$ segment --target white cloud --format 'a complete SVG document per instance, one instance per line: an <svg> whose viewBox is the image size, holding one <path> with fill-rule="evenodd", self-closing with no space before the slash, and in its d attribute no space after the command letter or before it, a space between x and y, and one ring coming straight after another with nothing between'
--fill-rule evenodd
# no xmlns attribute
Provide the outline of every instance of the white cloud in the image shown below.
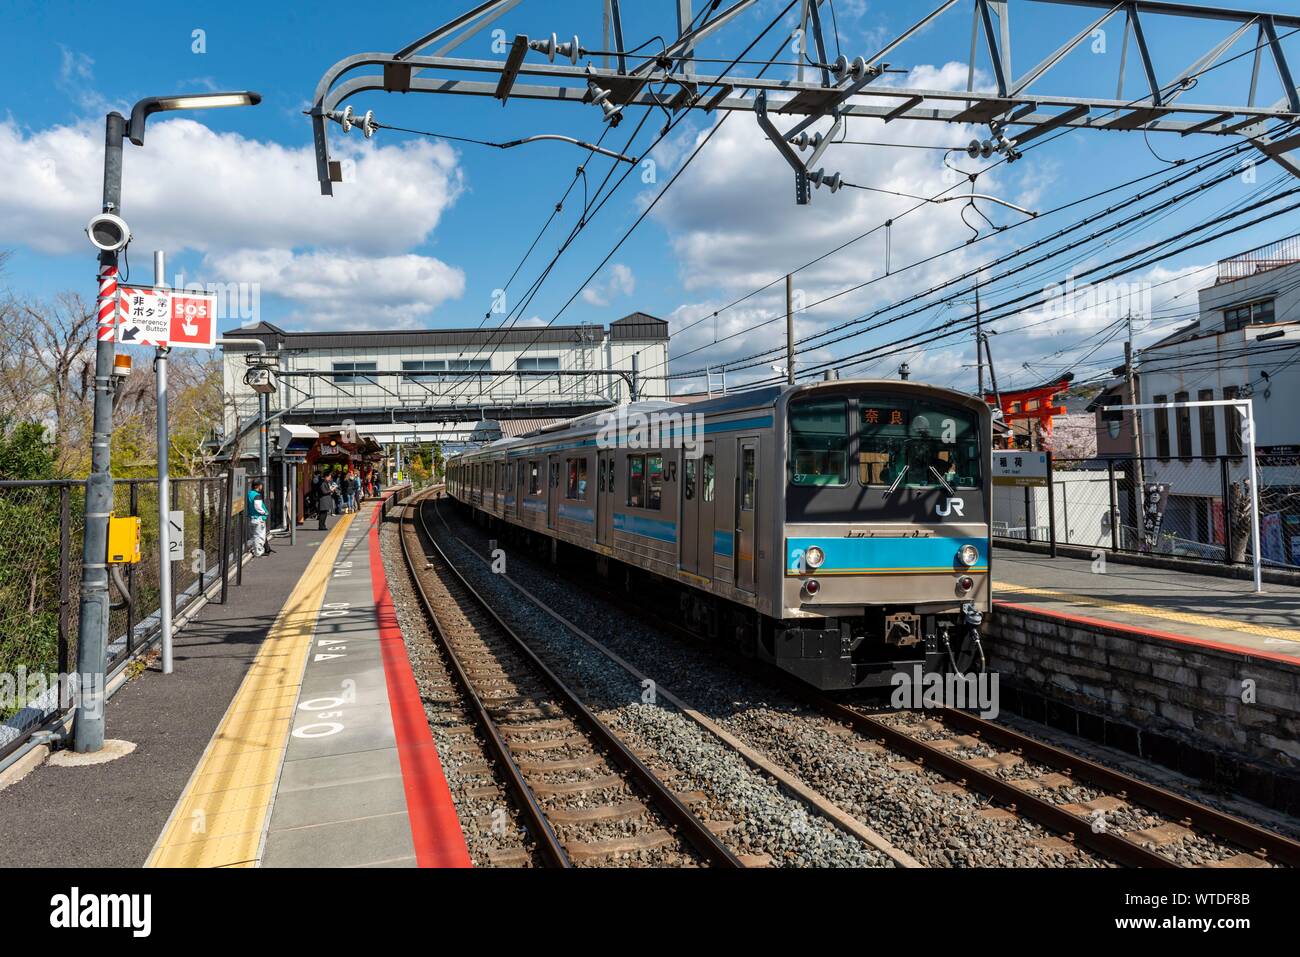
<svg viewBox="0 0 1300 957"><path fill-rule="evenodd" d="M292 148L212 130L191 119L170 119L150 125L145 148L124 146L123 211L139 244L176 253L187 248L207 253L253 246L285 249L311 244L376 254L394 254L426 240L463 188L455 151L446 145L424 141L382 146L353 139L340 142L335 151L355 172L353 183L340 184L333 199L319 196L313 151L309 145ZM6 210L6 242L26 244L41 253L64 253L85 250L84 223L101 207L103 128L89 122L28 132L12 120L0 124L0 167L8 172L0 181L0 206Z"/></svg>
<svg viewBox="0 0 1300 957"><path fill-rule="evenodd" d="M430 240L441 218L465 188L456 152L445 144L420 141L390 145L343 138L334 151L345 164L346 178L332 198L319 196L312 146L291 147L214 131L190 118L174 118L150 124L145 149L125 144L122 213L132 228L134 250L203 253L205 275L190 277L197 281L259 282L263 296L283 296L297 305L290 321L316 325L340 319L356 325L411 325L465 289L463 272L437 259L411 251ZM103 126L92 121L31 131L11 119L0 124L0 207L4 213L0 246L24 245L46 255L90 253L83 226L102 204ZM74 77L89 69L87 61L65 51L65 72Z"/></svg>
<svg viewBox="0 0 1300 957"><path fill-rule="evenodd" d="M412 254L370 257L324 252L296 254L288 250L241 250L204 260L204 274L219 281L258 283L261 288L294 301L300 308L286 321L291 327L410 328L443 302L463 295L465 279L462 271L434 258Z"/></svg>
<svg viewBox="0 0 1300 957"><path fill-rule="evenodd" d="M635 276L630 268L624 264L612 263L602 277L594 280L582 291L582 299L589 304L600 307L608 306L618 296L628 296L634 293L636 286Z"/></svg>

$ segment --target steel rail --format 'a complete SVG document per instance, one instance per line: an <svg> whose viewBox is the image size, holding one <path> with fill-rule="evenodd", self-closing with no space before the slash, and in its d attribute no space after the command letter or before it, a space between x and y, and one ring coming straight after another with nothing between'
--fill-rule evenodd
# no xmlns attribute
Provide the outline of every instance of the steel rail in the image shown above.
<svg viewBox="0 0 1300 957"><path fill-rule="evenodd" d="M891 748L909 755L923 765L932 767L964 787L981 792L1005 804L1015 812L1065 836L1068 841L1082 844L1110 859L1129 866L1151 868L1170 868L1181 866L1172 859L1123 835L1103 829L1096 831L1088 820L1020 788L992 773L978 769L930 743L907 734L875 716L866 714L812 692L805 697L823 714L845 723L860 734L882 740Z"/></svg>
<svg viewBox="0 0 1300 957"><path fill-rule="evenodd" d="M1044 826L1123 864L1141 867L1178 867L1177 862L1131 839L1112 833L1093 833L1091 822L956 758L873 717L842 704L772 670L760 670L754 662L724 648L710 646L733 663L781 686L784 690L836 720L842 720L859 733L880 738L967 787L984 792ZM954 726L1023 753L1027 757L1094 785L1120 793L1153 811L1161 812L1274 861L1300 866L1300 843L1281 835L1035 739L1014 730L956 709L937 709L926 714L950 721ZM649 620L645 608L612 590L599 589L602 597L623 609ZM653 624L697 642L700 637L674 621L655 617Z"/></svg>
<svg viewBox="0 0 1300 957"><path fill-rule="evenodd" d="M1068 752L1018 731L957 709L946 708L939 712L940 718L955 727L1021 753L1033 760L1098 787L1116 791L1150 808L1237 844L1268 859L1300 867L1300 842L1149 783L1140 780L1079 755Z"/></svg>
<svg viewBox="0 0 1300 957"><path fill-rule="evenodd" d="M474 687L440 619L434 611L432 602L418 573L405 534L399 534L403 558L427 619L436 631L449 660L454 678L468 701L486 735L489 748L504 770L509 785L515 794L518 806L532 834L537 841L541 855L552 867L569 868L572 864L562 843L547 820L535 795L522 773L482 699ZM414 531L418 527L411 519L412 510L419 518L423 496L417 496L405 503L406 513L402 520L404 526L408 522Z"/></svg>
<svg viewBox="0 0 1300 957"><path fill-rule="evenodd" d="M602 722L532 649L526 641L500 616L486 599L474 588L441 548L429 530L423 512L427 496L415 500L417 522L426 540L474 602L493 619L503 632L565 703L572 708L585 728L627 775L640 785L667 820L678 827L680 835L703 857L715 866L744 867L743 863L724 845L702 820L686 807L673 791L648 768L610 728Z"/></svg>

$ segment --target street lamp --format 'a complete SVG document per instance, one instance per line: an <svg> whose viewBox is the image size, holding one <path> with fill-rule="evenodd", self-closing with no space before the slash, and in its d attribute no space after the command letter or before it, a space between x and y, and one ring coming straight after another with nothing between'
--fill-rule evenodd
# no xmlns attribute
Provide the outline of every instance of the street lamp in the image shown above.
<svg viewBox="0 0 1300 957"><path fill-rule="evenodd" d="M200 94L186 94L158 97L148 97L137 102L133 107L127 134L132 143L143 147L146 119L157 112L258 105L261 101L261 94L249 91Z"/></svg>
<svg viewBox="0 0 1300 957"><path fill-rule="evenodd" d="M113 383L118 302L117 274L118 253L130 240L130 230L120 216L123 139L128 138L137 145L143 145L146 119L154 113L173 110L255 105L261 101L259 93L239 92L150 97L137 102L132 109L130 123L117 111L107 114L102 207L101 214L92 219L87 232L99 252L99 281L91 472L86 482L82 577L80 593L77 667L79 690L72 745L77 752L99 751L104 739L104 672L109 614L107 551L108 520L113 506L113 482L110 469Z"/></svg>

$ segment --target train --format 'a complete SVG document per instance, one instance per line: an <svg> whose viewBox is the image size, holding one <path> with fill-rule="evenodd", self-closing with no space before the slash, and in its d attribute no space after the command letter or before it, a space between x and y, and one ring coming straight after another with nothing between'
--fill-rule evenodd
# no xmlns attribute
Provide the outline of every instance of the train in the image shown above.
<svg viewBox="0 0 1300 957"><path fill-rule="evenodd" d="M502 438L447 459L446 494L485 522L589 566L645 596L701 637L723 642L825 692L890 686L899 674L964 673L981 668L980 626L991 605L990 546L992 414L985 401L964 393L912 380L830 379L752 389L694 401L637 401L564 421L519 437Z"/></svg>

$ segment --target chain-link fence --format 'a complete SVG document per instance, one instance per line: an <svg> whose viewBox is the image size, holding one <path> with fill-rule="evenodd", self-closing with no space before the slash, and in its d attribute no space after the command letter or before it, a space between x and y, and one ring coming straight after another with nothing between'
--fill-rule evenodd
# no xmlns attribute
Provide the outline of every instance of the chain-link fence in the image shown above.
<svg viewBox="0 0 1300 957"><path fill-rule="evenodd" d="M998 486L994 488L993 531L994 537L1179 557L1231 564L1252 564L1250 471L1246 458L1239 456L1053 460L1050 488ZM1258 458L1261 556L1265 564L1300 568L1300 458L1261 454Z"/></svg>
<svg viewBox="0 0 1300 957"><path fill-rule="evenodd" d="M59 700L59 678L76 669L81 559L83 544L85 483L81 481L0 481L0 758L12 751L40 724L67 705ZM241 553L248 548L247 509L237 507L226 474L218 477L172 478L168 506L184 531L171 553L173 609L179 615L227 570L242 580ZM160 546L157 479L119 479L114 481L114 516L141 518L141 560L135 564L110 565L110 614L105 673L111 673L158 634L160 627Z"/></svg>
<svg viewBox="0 0 1300 957"><path fill-rule="evenodd" d="M4 677L0 707L0 720L10 719L27 705L29 698L40 698L75 659L76 591L79 584L81 533L84 522L84 486L75 482L4 482L0 482L0 675Z"/></svg>

